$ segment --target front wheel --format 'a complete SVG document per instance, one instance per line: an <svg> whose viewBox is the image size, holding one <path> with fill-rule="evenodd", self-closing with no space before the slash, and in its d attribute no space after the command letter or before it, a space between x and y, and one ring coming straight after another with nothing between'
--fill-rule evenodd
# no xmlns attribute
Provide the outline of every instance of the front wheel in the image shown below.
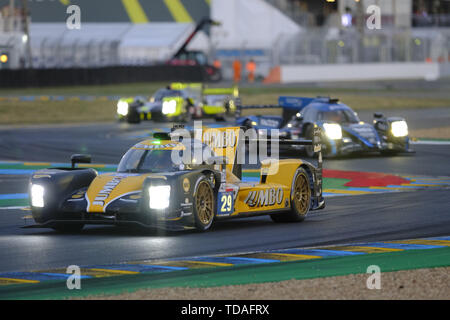
<svg viewBox="0 0 450 320"><path fill-rule="evenodd" d="M128 123L133 124L137 124L141 122L141 116L139 112L136 109L132 108L129 111L129 113L126 118Z"/></svg>
<svg viewBox="0 0 450 320"><path fill-rule="evenodd" d="M299 168L296 173L293 182L291 189L291 211L284 213L272 214L271 217L273 221L278 222L298 222L303 221L306 217L310 209L311 205L311 190L309 176L304 168Z"/></svg>
<svg viewBox="0 0 450 320"><path fill-rule="evenodd" d="M195 226L198 231L204 231L208 230L211 226L214 220L215 212L214 192L211 184L207 181L206 177L203 177L198 184L195 192L194 201L194 218Z"/></svg>

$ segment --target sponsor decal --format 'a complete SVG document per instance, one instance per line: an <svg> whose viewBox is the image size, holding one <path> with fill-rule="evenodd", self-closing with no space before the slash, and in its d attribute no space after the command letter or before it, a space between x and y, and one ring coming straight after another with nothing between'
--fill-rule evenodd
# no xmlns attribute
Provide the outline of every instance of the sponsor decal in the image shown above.
<svg viewBox="0 0 450 320"><path fill-rule="evenodd" d="M123 179L130 175L115 175L113 179L105 184L102 190L98 193L93 202L93 205L97 205L102 206L104 205L105 201L116 186L120 183L122 179Z"/></svg>
<svg viewBox="0 0 450 320"><path fill-rule="evenodd" d="M183 189L186 193L189 192L190 188L190 182L188 178L184 178L183 183Z"/></svg>
<svg viewBox="0 0 450 320"><path fill-rule="evenodd" d="M235 147L235 146L237 142L237 138L236 134L234 130L227 130L223 131L215 130L208 130L203 134L203 138L202 141L212 148L220 148Z"/></svg>
<svg viewBox="0 0 450 320"><path fill-rule="evenodd" d="M270 127L274 127L275 128L279 126L279 121L272 119L261 118L260 120L260 124L264 126Z"/></svg>
<svg viewBox="0 0 450 320"><path fill-rule="evenodd" d="M42 174L40 175L34 175L33 177L34 179L45 178L43 177L47 178L51 178L51 177L50 175Z"/></svg>
<svg viewBox="0 0 450 320"><path fill-rule="evenodd" d="M175 147L179 146L179 144L173 143L162 145L154 144L156 145L150 145L139 143L135 145L134 148L142 149L146 149L150 150L157 149L176 148Z"/></svg>
<svg viewBox="0 0 450 320"><path fill-rule="evenodd" d="M262 190L250 191L247 197L244 201L244 203L251 207L273 206L273 205L282 203L284 196L283 188L279 187L277 189L273 188Z"/></svg>

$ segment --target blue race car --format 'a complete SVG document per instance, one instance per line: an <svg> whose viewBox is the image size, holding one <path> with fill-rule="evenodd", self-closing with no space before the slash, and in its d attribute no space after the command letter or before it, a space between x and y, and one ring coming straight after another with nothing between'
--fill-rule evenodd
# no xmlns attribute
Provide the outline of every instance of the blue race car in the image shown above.
<svg viewBox="0 0 450 320"><path fill-rule="evenodd" d="M351 108L335 99L327 97L308 98L304 97L292 97L280 96L278 106L242 106L241 109L254 109L281 108L282 116L266 115L239 116L236 121L239 125L257 130L259 136L264 135L270 136L270 129L279 129L280 139L297 139L301 138L312 139L314 127L320 127L322 134L322 151L325 156L338 156L356 153L377 152L384 154L393 154L403 152L413 152L410 148L407 123L403 117L385 117L380 113L374 113L373 124L362 122ZM305 150L309 157L314 155L312 148L306 146Z"/></svg>

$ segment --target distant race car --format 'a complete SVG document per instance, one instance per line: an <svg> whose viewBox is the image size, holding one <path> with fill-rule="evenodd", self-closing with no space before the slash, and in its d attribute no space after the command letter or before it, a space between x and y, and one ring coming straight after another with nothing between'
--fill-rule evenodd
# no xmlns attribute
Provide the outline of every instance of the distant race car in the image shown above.
<svg viewBox="0 0 450 320"><path fill-rule="evenodd" d="M117 116L119 120L124 120L130 123L138 123L143 120L164 121L188 122L192 119L211 118L218 120L224 120L225 115L230 114L235 111L235 107L238 96L238 92L237 88L203 88L202 83L172 83L168 87L159 90L147 101L144 97L126 98L120 99L117 104Z"/></svg>
<svg viewBox="0 0 450 320"><path fill-rule="evenodd" d="M241 140L239 135L243 131L238 127L206 129L201 135L202 140L186 139L182 142L171 140L168 133L158 133L151 139L139 142L126 152L118 166L117 172L101 174L91 168L76 168L74 164L90 162L90 155L72 155L72 168L61 168L40 170L31 175L29 190L32 215L38 227L49 227L61 231L78 231L86 224L138 225L146 227L160 227L173 230L195 229L202 231L209 229L214 221L224 218L242 217L267 214L276 222L303 220L310 210L322 209L325 205L322 193L322 160L320 154L320 142L313 145L320 156L317 166L299 159L262 161L259 183L248 183L241 180L241 165L236 162L236 150ZM192 151L189 163L175 164L171 157L173 152L177 154L195 146L201 149L204 159L199 159ZM311 144L313 141L297 141L296 143ZM315 139L320 138L317 130Z"/></svg>
<svg viewBox="0 0 450 320"><path fill-rule="evenodd" d="M256 129L259 134L270 137L270 129L279 129L280 139L296 139L303 138L308 139L312 137L314 128L318 127L322 129L322 149L324 156L338 156L356 153L377 152L384 154L392 154L404 152L415 152L410 149L407 121L400 117L385 117L380 113L375 113L373 124L362 122L356 113L348 106L335 99L327 97L308 98L302 97L290 97L280 96L278 105L258 106L239 106L238 115L244 110L252 115L238 116L236 120L236 124ZM282 115L254 115L268 109L279 109ZM311 147L304 147L308 156L313 156L314 152Z"/></svg>

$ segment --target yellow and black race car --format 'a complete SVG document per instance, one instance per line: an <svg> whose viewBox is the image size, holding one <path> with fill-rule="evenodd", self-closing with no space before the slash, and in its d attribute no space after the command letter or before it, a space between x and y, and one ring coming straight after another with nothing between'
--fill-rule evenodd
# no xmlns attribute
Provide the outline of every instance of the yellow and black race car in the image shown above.
<svg viewBox="0 0 450 320"><path fill-rule="evenodd" d="M144 97L135 97L121 98L117 104L117 118L121 121L126 121L129 123L138 123L143 120L164 121L188 122L192 119L211 118L218 120L224 120L225 115L230 115L235 112L235 107L239 97L239 92L236 87L230 88L204 88L203 84L199 83L171 83L168 87L160 89L147 101Z"/></svg>
<svg viewBox="0 0 450 320"><path fill-rule="evenodd" d="M45 169L35 172L30 179L29 191L32 215L39 227L49 227L61 231L78 231L86 224L136 225L177 230L194 228L200 231L208 230L214 221L226 218L241 217L268 214L275 222L302 221L310 210L322 209L324 205L322 194L322 160L320 150L320 141L313 144L320 158L317 166L299 159L286 159L282 160L268 159L262 161L259 181L255 183L242 182L241 177L241 165L238 160L244 134L240 127L212 128L196 133L197 139L184 138L181 143L178 132L154 134L154 138L137 143L124 155L118 166L117 172L98 175L94 169L74 167L76 163L90 162L90 157L85 155L72 155L72 168ZM310 144L313 142L296 140L288 143Z"/></svg>

